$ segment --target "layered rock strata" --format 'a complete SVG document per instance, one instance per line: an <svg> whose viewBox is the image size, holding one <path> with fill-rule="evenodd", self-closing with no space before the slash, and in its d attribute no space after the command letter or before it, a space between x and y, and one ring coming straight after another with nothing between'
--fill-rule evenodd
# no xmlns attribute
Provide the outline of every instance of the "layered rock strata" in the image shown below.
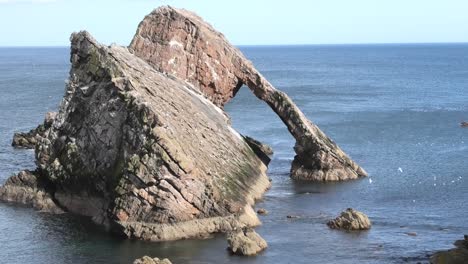
<svg viewBox="0 0 468 264"><path fill-rule="evenodd" d="M146 62L130 53L127 48L115 46L107 47L99 44L85 31L71 36L71 59L72 67L66 93L56 119L36 147L37 179L45 179L50 186L47 193L58 207L73 213L90 216L96 222L125 237L156 241L169 240L202 236L215 232L224 232L237 228L256 225L260 223L251 206L270 185L265 173L266 167L243 138L229 124L229 120L222 110L204 97L198 89L185 82L158 72ZM8 192L8 187L24 188L24 181L16 181L1 187L0 192ZM34 187L29 193L35 193Z"/></svg>
<svg viewBox="0 0 468 264"><path fill-rule="evenodd" d="M242 85L248 86L257 97L269 105L274 112L279 116L296 140L295 148L296 154L291 169L291 177L297 179L324 181L335 181L353 179L366 175L365 171L347 156L344 152L313 123L309 121L288 95L272 86L243 55L239 50L230 44L224 36L195 14L186 10L169 7L161 7L152 12L141 22L130 46L133 53L148 62L159 71L171 74L196 86L216 105L222 106L235 96Z"/></svg>

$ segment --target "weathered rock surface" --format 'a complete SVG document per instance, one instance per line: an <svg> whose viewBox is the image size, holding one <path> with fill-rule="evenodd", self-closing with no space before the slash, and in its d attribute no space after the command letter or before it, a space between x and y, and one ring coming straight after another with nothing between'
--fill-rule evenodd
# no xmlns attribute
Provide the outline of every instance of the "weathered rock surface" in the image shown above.
<svg viewBox="0 0 468 264"><path fill-rule="evenodd" d="M49 187L45 180L40 177L37 171L32 172L25 170L9 178L4 185L0 187L0 200L10 202L20 203L26 205L31 205L36 209L44 212L57 213L63 213L62 209L56 205L50 192Z"/></svg>
<svg viewBox="0 0 468 264"><path fill-rule="evenodd" d="M233 231L227 234L227 238L228 244L229 245L228 249L234 254L246 256L250 256L255 255L267 248L267 242L259 235L252 229L248 228Z"/></svg>
<svg viewBox="0 0 468 264"><path fill-rule="evenodd" d="M271 184L265 173L266 167L243 138L230 126L228 118L222 110L204 97L198 89L185 82L158 72L146 62L129 52L127 48L115 46L107 47L99 44L85 31L71 36L71 59L72 67L66 93L56 118L36 147L36 162L43 178L50 186L46 192L55 203L69 212L89 216L96 222L125 237L156 241L196 237L261 224L251 206ZM29 199L17 198L9 200L29 203Z"/></svg>
<svg viewBox="0 0 468 264"><path fill-rule="evenodd" d="M159 71L171 74L198 87L215 105L222 106L232 98L243 85L248 86L258 98L267 103L277 114L285 124L296 140L295 149L296 153L291 170L291 177L297 179L323 181L335 181L353 179L366 175L365 171L347 156L343 151L314 124L310 122L289 97L284 93L274 88L254 67L251 62L246 59L239 50L230 44L223 35L195 14L186 10L169 7L162 7L155 10L142 21L130 46L132 52L148 62Z"/></svg>
<svg viewBox="0 0 468 264"><path fill-rule="evenodd" d="M153 258L146 256L143 257L138 259L137 259L132 263L135 264L172 264L170 260L166 258L165 259Z"/></svg>
<svg viewBox="0 0 468 264"><path fill-rule="evenodd" d="M21 148L34 149L39 139L40 138L45 137L46 132L51 126L56 114L55 112L48 112L45 117L44 123L39 125L38 127L29 131L25 133L21 132L19 133L15 133L12 142L12 146L16 148Z"/></svg>
<svg viewBox="0 0 468 264"><path fill-rule="evenodd" d="M363 213L355 210L351 208L349 208L342 212L336 219L330 220L327 224L330 228L334 229L355 230L365 230L370 229L371 223L368 217Z"/></svg>
<svg viewBox="0 0 468 264"><path fill-rule="evenodd" d="M468 235L464 235L464 240L459 240L455 242L455 244L456 248L444 251L441 251L434 254L430 259L430 263L435 264L464 264L468 263Z"/></svg>

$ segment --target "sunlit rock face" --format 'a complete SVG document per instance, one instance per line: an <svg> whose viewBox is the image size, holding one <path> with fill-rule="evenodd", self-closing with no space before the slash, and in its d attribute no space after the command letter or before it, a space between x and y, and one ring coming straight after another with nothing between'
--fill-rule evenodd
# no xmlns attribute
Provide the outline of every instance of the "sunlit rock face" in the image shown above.
<svg viewBox="0 0 468 264"><path fill-rule="evenodd" d="M216 105L222 106L235 96L241 85L247 85L258 98L266 102L277 114L285 124L296 140L295 150L297 154L291 167L291 177L295 179L323 181L335 181L353 179L367 175L365 171L351 159L330 139L315 125L310 122L290 98L284 93L274 88L255 68L243 55L237 48L230 44L224 36L201 18L190 11L168 7L160 7L147 16L140 24L132 42L130 48L133 53L146 61L158 70L175 76L192 84L197 87Z"/></svg>

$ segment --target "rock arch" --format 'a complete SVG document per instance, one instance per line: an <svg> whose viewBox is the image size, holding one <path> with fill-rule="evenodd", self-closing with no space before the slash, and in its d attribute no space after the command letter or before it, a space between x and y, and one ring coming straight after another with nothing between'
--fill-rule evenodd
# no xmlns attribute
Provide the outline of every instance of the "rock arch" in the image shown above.
<svg viewBox="0 0 468 264"><path fill-rule="evenodd" d="M189 11L168 6L164 6L155 10L145 18L140 24L129 48L135 55L145 60L159 71L171 74L197 87L215 104L221 107L235 96L240 87L244 84L260 99L268 104L284 123L290 132L296 140L295 149L296 154L291 169L291 177L295 179L330 181L353 179L366 175L365 171L345 154L341 149L314 124L310 121L306 117L287 94L277 89L266 80L250 61L219 32L197 15Z"/></svg>

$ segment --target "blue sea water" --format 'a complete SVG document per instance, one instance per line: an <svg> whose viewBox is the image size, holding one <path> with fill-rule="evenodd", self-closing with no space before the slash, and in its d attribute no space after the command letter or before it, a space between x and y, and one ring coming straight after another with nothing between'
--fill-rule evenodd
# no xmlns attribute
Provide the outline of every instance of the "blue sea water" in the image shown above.
<svg viewBox="0 0 468 264"><path fill-rule="evenodd" d="M271 145L275 151L269 170L273 185L258 206L271 212L261 218L263 225L256 230L268 241L269 248L257 257L242 258L228 255L224 237L219 235L207 240L190 240L161 243L119 240L102 231L85 218L69 215L56 216L37 212L29 208L0 203L0 262L5 263L116 263L131 263L133 259L146 255L170 258L175 263L414 263L427 261L427 255L437 250L450 248L453 242L468 232L468 129L460 128L459 123L468 119L468 44L417 44L411 45L349 45L240 47L244 53L273 85L289 94L310 119L317 124L369 173L370 178L342 183L298 183L290 179L288 173L294 154L294 141L283 124L268 107L244 87L226 108L237 130ZM16 150L10 147L12 134L17 131L27 131L41 122L46 112L56 110L64 92L64 85L69 69L69 48L0 48L0 184L14 173L25 168L34 168L33 152L29 150ZM325 222L350 206L368 214L373 223L372 229L364 232L342 232L328 229ZM299 215L298 219L287 219L286 215ZM408 232L415 232L417 236L408 236Z"/></svg>

